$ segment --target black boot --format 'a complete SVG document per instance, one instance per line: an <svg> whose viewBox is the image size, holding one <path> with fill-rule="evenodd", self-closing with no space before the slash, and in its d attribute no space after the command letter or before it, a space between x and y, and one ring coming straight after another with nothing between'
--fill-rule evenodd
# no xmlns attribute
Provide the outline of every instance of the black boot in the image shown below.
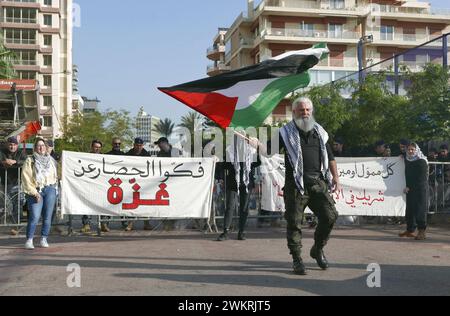
<svg viewBox="0 0 450 316"><path fill-rule="evenodd" d="M318 265L322 270L326 270L329 268L329 264L324 254L323 249L319 248L315 245L314 245L311 250L310 254L313 259L315 259Z"/></svg>
<svg viewBox="0 0 450 316"><path fill-rule="evenodd" d="M228 230L225 230L224 233L221 234L217 239L217 241L225 241L229 239L228 234Z"/></svg>
<svg viewBox="0 0 450 316"><path fill-rule="evenodd" d="M246 239L246 235L243 231L239 231L238 236L238 240L243 241L247 240Z"/></svg>
<svg viewBox="0 0 450 316"><path fill-rule="evenodd" d="M295 257L293 260L293 270L294 274L299 275L307 275L306 267L305 267L303 262L301 258L299 257Z"/></svg>

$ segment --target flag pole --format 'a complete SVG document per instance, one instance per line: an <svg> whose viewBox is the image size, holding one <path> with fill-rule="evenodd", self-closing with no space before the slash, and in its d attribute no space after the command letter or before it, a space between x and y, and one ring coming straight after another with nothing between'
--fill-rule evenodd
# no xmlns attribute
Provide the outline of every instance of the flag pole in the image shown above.
<svg viewBox="0 0 450 316"><path fill-rule="evenodd" d="M241 134L234 130L234 132L233 130L234 134L250 142L251 140L245 136Z"/></svg>

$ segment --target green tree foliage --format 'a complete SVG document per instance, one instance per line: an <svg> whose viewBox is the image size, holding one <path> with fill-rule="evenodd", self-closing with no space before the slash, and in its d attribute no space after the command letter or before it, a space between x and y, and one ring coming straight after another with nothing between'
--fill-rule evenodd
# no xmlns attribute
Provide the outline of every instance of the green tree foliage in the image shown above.
<svg viewBox="0 0 450 316"><path fill-rule="evenodd" d="M173 132L175 125L170 119L166 118L167 119L162 120L155 125L153 129L154 131L167 138L171 138L170 137L173 133Z"/></svg>
<svg viewBox="0 0 450 316"><path fill-rule="evenodd" d="M192 136L194 135L194 132L199 130L203 128L203 125L204 119L202 115L196 112L189 112L189 113L181 118L181 123L177 126L182 127L184 127L190 131Z"/></svg>
<svg viewBox="0 0 450 316"><path fill-rule="evenodd" d="M16 57L14 53L5 48L4 44L3 43L3 39L0 35L0 79L11 79L16 77L16 73L14 69L13 68L13 61Z"/></svg>
<svg viewBox="0 0 450 316"><path fill-rule="evenodd" d="M396 143L402 138L408 138L417 141L424 141L446 139L450 139L450 92L449 88L450 78L449 72L439 65L430 64L425 67L423 71L414 73L406 71L399 81L400 85L402 80L408 95L404 96L395 95L392 91L393 79L392 73L380 73L368 75L362 85L354 82L346 83L340 82L313 88L304 93L314 101L316 119L328 130L332 137L339 135L346 140L347 146L354 147L361 147L372 146L377 140L382 139L389 143Z"/></svg>
<svg viewBox="0 0 450 316"><path fill-rule="evenodd" d="M120 137L125 145L131 145L133 137L133 124L129 112L125 111L114 111L108 110L104 113L96 112L83 115L76 115L66 119L63 125L64 137L57 142L57 150L61 151L65 150L69 151L84 152L89 152L92 140L96 139L102 141L104 145L102 152L107 152L111 150L112 146L112 138L116 137Z"/></svg>
<svg viewBox="0 0 450 316"><path fill-rule="evenodd" d="M316 120L318 120L323 127L331 134L335 134L343 125L351 119L351 103L342 95L342 91L346 90L350 84L349 82L338 82L338 83L315 87L308 91L307 96L313 101Z"/></svg>
<svg viewBox="0 0 450 316"><path fill-rule="evenodd" d="M407 120L412 132L416 137L420 141L436 138L441 139L450 139L450 90L449 86L450 78L450 72L439 65L433 64L427 64L422 72L414 73L409 73L408 78L411 84L408 90L408 95L410 102L410 106Z"/></svg>

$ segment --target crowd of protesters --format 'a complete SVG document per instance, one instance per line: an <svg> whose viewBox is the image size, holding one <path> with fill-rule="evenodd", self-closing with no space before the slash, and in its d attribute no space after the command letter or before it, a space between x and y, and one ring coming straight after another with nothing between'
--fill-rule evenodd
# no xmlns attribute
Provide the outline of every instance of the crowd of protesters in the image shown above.
<svg viewBox="0 0 450 316"><path fill-rule="evenodd" d="M29 157L19 147L19 143L17 137L10 137L0 151L0 158L1 192L5 192L12 203L12 217L16 218L22 215L21 209L26 205L28 210L28 220L26 249L34 249L33 238L38 220L43 217L43 224L41 234L41 247L48 247L47 238L49 234L51 222L54 221L58 190L57 179L57 165L61 156L55 152L53 142L37 138L33 148L33 154ZM406 189L408 209L406 214L407 230L399 236L404 237L413 237L417 239L425 239L426 221L426 211L448 207L450 203L450 164L438 164L442 162L450 162L448 145L444 143L437 148L428 148L426 157L422 152L419 145L403 138L397 145L390 145L382 140L377 141L370 150L360 150L356 152L349 149L342 137L336 136L330 144L335 157L375 157L388 157L400 155L405 159L407 187ZM238 188L245 191L243 204L243 208L227 205L223 205L217 213L223 213L218 215L225 215L224 232L218 240L227 240L235 208L240 210L239 239L245 241L245 228L252 191L257 189L254 183L256 173L252 164L251 180L251 186L246 189ZM122 151L122 144L121 139L116 137L112 141L112 150L104 154L131 156L150 157L151 155L144 147L144 141L140 138L135 139L133 148L127 152ZM216 173L216 188L215 195L218 200L221 192L227 192L228 201L236 201L230 195L234 188L225 188L222 173L226 170L234 168L232 164L224 165L219 164ZM180 152L171 146L168 139L163 137L153 144L159 147L158 157L178 157ZM102 154L103 144L100 140L93 140L91 146L91 154ZM83 216L81 233L91 233L91 220L89 216ZM106 233L110 231L108 217L102 217L101 231ZM134 222L123 218L122 224L125 231L132 231ZM165 221L165 228L169 230L174 228L175 221ZM144 230L154 230L149 221L144 221ZM19 188L19 172L22 168L22 189ZM17 229L10 229L13 236L18 234ZM24 196L17 199L18 192L23 192ZM415 230L419 228L419 234L415 235ZM241 185L243 182L243 176L241 171ZM427 192L428 194L416 194L419 192ZM242 171L246 168L241 163Z"/></svg>

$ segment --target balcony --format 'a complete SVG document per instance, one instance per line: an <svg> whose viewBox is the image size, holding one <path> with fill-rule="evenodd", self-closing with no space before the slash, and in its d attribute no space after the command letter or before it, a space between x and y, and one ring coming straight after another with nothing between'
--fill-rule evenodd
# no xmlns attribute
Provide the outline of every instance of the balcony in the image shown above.
<svg viewBox="0 0 450 316"><path fill-rule="evenodd" d="M389 45L417 46L425 43L437 38L441 35L416 34L393 33L386 33L374 32L374 42L378 44ZM442 39L436 40L427 45L434 46L442 46Z"/></svg>
<svg viewBox="0 0 450 316"><path fill-rule="evenodd" d="M35 66L37 65L37 61L35 60L13 60L12 63L15 66Z"/></svg>
<svg viewBox="0 0 450 316"><path fill-rule="evenodd" d="M223 45L216 45L207 49L207 58L211 60L216 61L220 60L221 55L225 53L225 46Z"/></svg>
<svg viewBox="0 0 450 316"><path fill-rule="evenodd" d="M356 56L354 57L334 58L329 57L321 60L318 64L317 66L320 67L324 67L343 68L347 68L353 70L357 70L358 66L357 58Z"/></svg>
<svg viewBox="0 0 450 316"><path fill-rule="evenodd" d="M379 5L379 12L384 16L399 16L397 15L408 16L415 15L432 16L437 15L450 17L450 9L433 8L417 7L406 7L387 5ZM376 7L372 7L372 11L376 12Z"/></svg>
<svg viewBox="0 0 450 316"><path fill-rule="evenodd" d="M313 1L305 1L285 0L268 0L266 1L265 2L265 6L276 7L296 8L311 9L320 9L320 3Z"/></svg>
<svg viewBox="0 0 450 316"><path fill-rule="evenodd" d="M216 63L218 64L213 64L208 66L207 69L207 74L210 76L214 76L224 72L230 71L232 67L228 66L227 66L223 63Z"/></svg>
<svg viewBox="0 0 450 316"><path fill-rule="evenodd" d="M301 38L305 38L321 40L325 39L331 41L335 40L339 42L352 42L356 43L359 39L361 37L359 33L355 32L337 32L317 31L313 31L297 29L290 29L274 28L263 30L262 35L265 37L269 36L272 37L281 37L288 38L298 40Z"/></svg>
<svg viewBox="0 0 450 316"><path fill-rule="evenodd" d="M27 45L36 45L37 41L36 39L21 39L5 38L5 43L10 44Z"/></svg>
<svg viewBox="0 0 450 316"><path fill-rule="evenodd" d="M340 11L338 12L350 11L353 13L357 12L362 13L365 7L345 6L345 2L323 1L308 1L286 0L267 0L262 2L261 6L257 9L261 11L266 7L278 8L295 9L318 10L325 11L323 10L332 11Z"/></svg>
<svg viewBox="0 0 450 316"><path fill-rule="evenodd" d="M5 16L3 20L4 23L11 23L28 24L37 24L37 19L35 18L21 18L9 17Z"/></svg>

